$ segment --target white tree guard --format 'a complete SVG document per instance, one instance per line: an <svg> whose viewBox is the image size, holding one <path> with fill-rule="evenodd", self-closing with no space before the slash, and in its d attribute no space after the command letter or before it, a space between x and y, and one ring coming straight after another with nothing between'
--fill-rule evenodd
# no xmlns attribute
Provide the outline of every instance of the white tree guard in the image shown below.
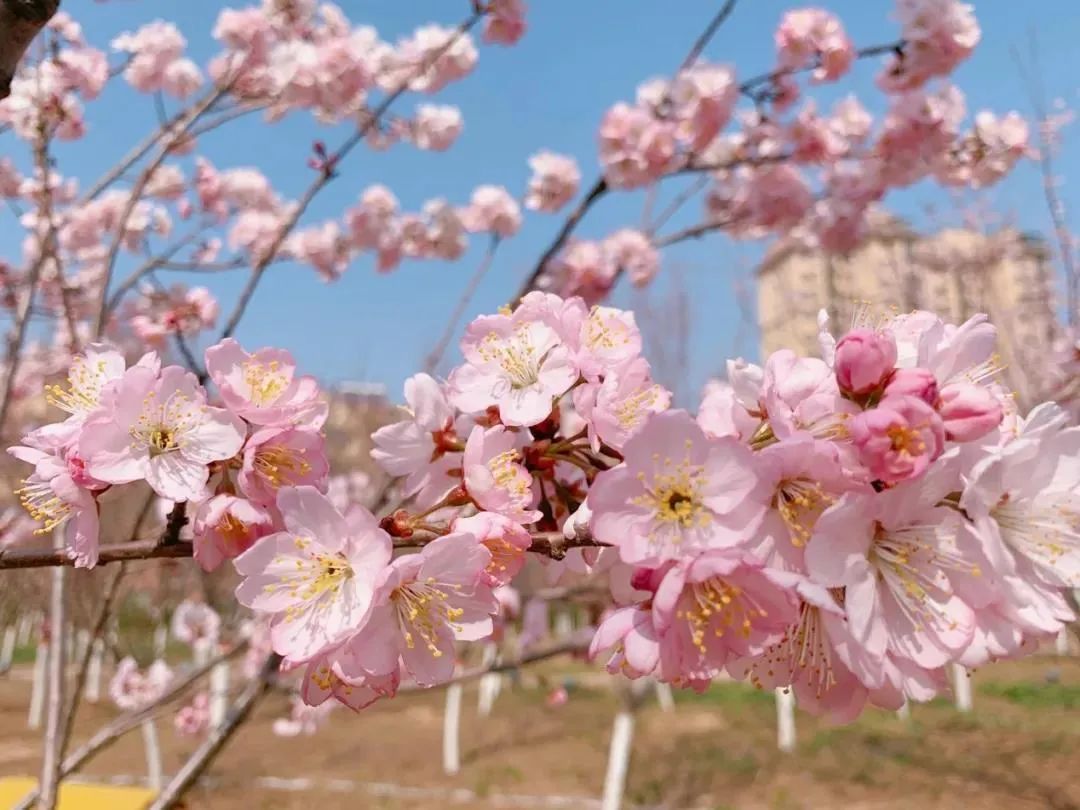
<svg viewBox="0 0 1080 810"><path fill-rule="evenodd" d="M670 684L660 681L656 681L654 685L657 700L661 710L667 713L674 710L674 700L672 690Z"/></svg>
<svg viewBox="0 0 1080 810"><path fill-rule="evenodd" d="M210 674L210 702L209 707L211 728L219 728L224 721L228 710L228 695L230 672L228 661L221 661L212 668Z"/></svg>
<svg viewBox="0 0 1080 810"><path fill-rule="evenodd" d="M6 626L3 636L2 644L0 644L0 672L6 672L11 668L16 644L18 631L15 624Z"/></svg>
<svg viewBox="0 0 1080 810"><path fill-rule="evenodd" d="M502 675L498 673L488 673L480 678L478 688L478 712L481 717L489 716L500 691L502 683ZM497 660L497 648L495 644L487 644L483 649L482 667L491 667Z"/></svg>
<svg viewBox="0 0 1080 810"><path fill-rule="evenodd" d="M443 742L443 767L445 774L454 775L460 771L460 724L463 687L461 683L454 683L447 687L444 717Z"/></svg>
<svg viewBox="0 0 1080 810"><path fill-rule="evenodd" d="M955 662L952 666L953 681L956 709L961 712L970 712L973 707L973 702L971 680L970 675L965 667Z"/></svg>
<svg viewBox="0 0 1080 810"><path fill-rule="evenodd" d="M777 742L779 750L789 753L795 749L796 741L795 708L795 699L793 691L789 688L777 687L775 693L777 716Z"/></svg>
<svg viewBox="0 0 1080 810"><path fill-rule="evenodd" d="M76 638L75 654L74 661L81 661L90 643L90 632L84 628L77 631Z"/></svg>
<svg viewBox="0 0 1080 810"><path fill-rule="evenodd" d="M164 785L161 753L156 726L153 720L148 720L142 724L141 729L145 752L147 773L147 784L151 790L160 791Z"/></svg>
<svg viewBox="0 0 1080 810"><path fill-rule="evenodd" d="M617 713L614 720L602 800L602 810L621 810L634 730L634 716L631 710L623 709Z"/></svg>
<svg viewBox="0 0 1080 810"><path fill-rule="evenodd" d="M96 703L100 700L104 652L104 641L99 638L94 640L88 667L85 691L85 699L90 703Z"/></svg>
<svg viewBox="0 0 1080 810"><path fill-rule="evenodd" d="M28 719L28 728L37 729L41 727L45 706L48 645L40 640L36 647L33 674L32 689Z"/></svg>
<svg viewBox="0 0 1080 810"><path fill-rule="evenodd" d="M19 616L17 626L16 643L20 646L24 646L29 642L31 633L33 628L33 619L31 615L23 614Z"/></svg>
<svg viewBox="0 0 1080 810"><path fill-rule="evenodd" d="M168 639L169 629L167 624L163 622L157 625L154 632L153 641L153 649L155 658L160 659L164 658L166 653Z"/></svg>
<svg viewBox="0 0 1080 810"><path fill-rule="evenodd" d="M1062 627L1055 639L1055 653L1060 656L1066 656L1070 654L1070 646L1069 631L1068 627Z"/></svg>

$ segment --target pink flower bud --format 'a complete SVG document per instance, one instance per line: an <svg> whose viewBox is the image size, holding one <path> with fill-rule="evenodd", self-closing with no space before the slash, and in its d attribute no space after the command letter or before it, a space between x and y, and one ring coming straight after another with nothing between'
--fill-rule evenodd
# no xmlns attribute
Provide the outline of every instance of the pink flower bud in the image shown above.
<svg viewBox="0 0 1080 810"><path fill-rule="evenodd" d="M834 366L838 384L844 393L859 395L870 393L881 386L895 367L897 352L895 341L890 334L867 329L855 329L848 333L837 343Z"/></svg>
<svg viewBox="0 0 1080 810"><path fill-rule="evenodd" d="M968 382L960 382L947 385L941 390L938 405L938 411L944 423L947 438L954 441L967 442L980 438L999 426L1003 418L1003 409L1001 404L988 389Z"/></svg>
<svg viewBox="0 0 1080 810"><path fill-rule="evenodd" d="M934 459L941 455L944 446L945 430L941 417L923 400L912 395L887 396L873 409L862 412L851 420L849 430L861 462L875 479L890 483L921 476Z"/></svg>
<svg viewBox="0 0 1080 810"><path fill-rule="evenodd" d="M938 396L938 386L937 381L933 373L923 367L896 369L888 380L885 389L885 396L906 395L918 397L933 407L937 402Z"/></svg>

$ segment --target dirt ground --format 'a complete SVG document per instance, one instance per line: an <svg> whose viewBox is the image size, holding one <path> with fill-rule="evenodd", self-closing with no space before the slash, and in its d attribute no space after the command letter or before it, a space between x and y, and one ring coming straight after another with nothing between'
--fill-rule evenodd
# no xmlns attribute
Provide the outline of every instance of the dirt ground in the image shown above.
<svg viewBox="0 0 1080 810"><path fill-rule="evenodd" d="M947 699L914 707L909 721L887 712L869 712L851 727L833 728L799 713L797 752L784 755L776 750L773 697L738 684L720 683L704 696L677 694L675 711L666 714L652 701L639 713L628 784L628 801L639 806L670 808L746 809L847 808L942 810L963 807L1010 810L1080 808L1080 659L1039 658L990 666L975 673L975 712L959 715ZM319 810L526 807L591 808L600 794L615 700L609 689L571 685L569 703L559 708L547 707L542 689L504 690L488 720L477 718L475 686L466 690L462 726L462 773L451 779L440 772L442 692L411 695L381 703L358 716L336 711L314 737L274 737L270 724L287 711L285 696L272 696L234 741L187 805L200 810ZM38 766L38 736L25 728L29 686L25 671L0 679L0 775L34 774ZM142 775L141 739L136 733L87 766L86 777L102 779L119 774ZM177 737L166 719L159 724L168 770L175 769L194 743ZM79 717L76 742L113 715L111 708L88 706ZM271 777L280 781L310 778L312 786L301 793L258 788L254 781ZM552 667L546 676L559 679L567 669Z"/></svg>

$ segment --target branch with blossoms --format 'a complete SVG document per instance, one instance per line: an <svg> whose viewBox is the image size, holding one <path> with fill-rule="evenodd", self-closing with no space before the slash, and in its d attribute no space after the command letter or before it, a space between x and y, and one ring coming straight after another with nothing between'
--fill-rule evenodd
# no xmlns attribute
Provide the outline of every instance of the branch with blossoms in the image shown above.
<svg viewBox="0 0 1080 810"><path fill-rule="evenodd" d="M437 93L474 69L476 25L491 44L514 44L525 32L520 0L490 0L454 28L427 25L391 45L331 4L276 3L221 11L213 34L221 49L204 69L188 58L180 30L161 20L115 38L120 66L89 44L66 13L51 19L40 54L22 67L0 109L0 123L37 148L32 177L0 161L0 197L31 202L23 268L4 279L23 336L34 305L67 326L62 341L35 360L19 338L9 354L5 408L63 369L69 381L46 392L67 417L27 432L10 454L33 467L17 494L31 516L66 542L63 551L0 550L0 568L191 557L207 573L229 565L241 578L234 599L268 629L262 670L153 805L173 807L220 751L283 668L296 672L305 706L337 702L357 711L406 689L433 687L460 679L459 645L495 638L506 592L531 556L567 594L583 578L596 613L590 650L614 672L702 689L723 671L761 686L791 686L807 710L848 721L864 707L928 698L943 687L943 667L1018 655L1073 617L1062 595L1078 574L1076 431L1052 405L1020 418L994 379L994 328L981 316L955 326L926 313L862 321L837 343L823 327L821 359L777 351L760 367L735 361L694 413L671 408L672 394L654 381L633 313L599 305L622 275L643 286L660 271L660 247L719 231L734 237L801 236L832 252L850 249L861 237L865 217L890 191L930 177L945 185L984 186L1006 174L1026 149L1026 125L1016 117L980 114L967 132L962 95L943 81L971 52L980 35L970 8L952 0L903 2L896 44L857 50L836 17L819 9L792 10L780 20L774 68L739 83L734 68L704 61L708 41L737 5L725 2L672 77L642 84L634 102L613 105L599 125L601 176L579 200L512 308L477 318L464 329L461 363L443 381L418 373L405 384L406 417L372 433L372 456L399 491L402 504L383 516L331 491L323 392L283 348L247 349L232 337L267 273L280 261L301 261L332 283L362 254L387 273L406 259L460 259L474 233L492 245L459 310L529 211L555 213L577 199L582 174L573 159L547 151L536 154L521 205L506 189L481 184L462 207L438 197L404 214L390 189L372 185L342 217L308 225L311 206L359 147L447 150L463 129L457 109L424 102L411 117L390 114L403 96ZM198 137L255 113L274 121L299 113L353 128L336 149L315 140L307 162L314 176L298 199L286 200L256 168L218 169L199 149ZM85 137L84 105L119 77L158 106L160 125L83 194L50 163L50 142ZM571 241L593 204L611 191L644 189L696 174L641 230L623 229L599 241ZM841 79L859 58L883 54L888 111L878 126L854 97L827 114L796 100L811 86ZM163 287L155 274L170 267L213 273L247 269L247 281L200 361L188 341L215 329L220 307L209 288ZM154 536L116 545L101 538L147 490L162 504ZM144 697L163 679L129 661L120 678ZM698 225L661 233L699 195L707 213ZM176 220L190 222L186 235L170 242ZM135 269L117 285L111 279L130 260ZM190 368L169 362L174 348ZM165 96L182 104L170 117Z"/></svg>

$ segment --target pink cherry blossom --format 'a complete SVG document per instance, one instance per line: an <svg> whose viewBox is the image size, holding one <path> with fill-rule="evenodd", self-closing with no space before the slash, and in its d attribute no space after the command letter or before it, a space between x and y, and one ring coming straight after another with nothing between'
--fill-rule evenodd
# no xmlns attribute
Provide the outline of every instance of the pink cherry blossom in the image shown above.
<svg viewBox="0 0 1080 810"><path fill-rule="evenodd" d="M692 152L704 151L728 123L739 94L734 69L726 65L714 65L703 62L698 63L680 71L670 87L669 96L678 119L678 134Z"/></svg>
<svg viewBox="0 0 1080 810"><path fill-rule="evenodd" d="M240 603L271 618L271 637L275 651L296 662L308 660L344 640L358 628L370 611L377 585L391 559L391 541L370 512L347 521L317 489L308 487L284 488L276 501L286 530L263 538L235 560L236 571L244 578L235 593Z"/></svg>
<svg viewBox="0 0 1080 810"><path fill-rule="evenodd" d="M224 560L234 558L248 549L259 538L273 531L272 517L266 510L244 499L221 493L201 503L194 517L194 557L205 571L215 571Z"/></svg>
<svg viewBox="0 0 1080 810"><path fill-rule="evenodd" d="M496 597L501 591L513 590L504 584L510 582L521 570L525 564L526 552L532 544L531 536L519 523L501 514L494 512L482 511L473 516L456 518L451 525L452 532L472 534L490 551L491 558L485 573L493 585L505 585L495 589Z"/></svg>
<svg viewBox="0 0 1080 810"><path fill-rule="evenodd" d="M190 703L180 708L174 717L174 727L179 735L189 737L197 736L207 731L210 725L210 706L209 695L205 692L200 692L194 695Z"/></svg>
<svg viewBox="0 0 1080 810"><path fill-rule="evenodd" d="M581 296L587 304L596 304L607 296L616 281L618 268L612 261L612 257L602 244L592 241L579 240L571 242L546 270L545 288L563 297Z"/></svg>
<svg viewBox="0 0 1080 810"><path fill-rule="evenodd" d="M492 615L499 609L484 575L490 561L490 552L468 533L451 533L426 544L419 553L396 558L381 582L374 608L361 629L344 644L337 658L340 675L345 682L398 672L400 663L420 686L431 686L450 680L456 667L454 641L475 641L487 637L492 631Z"/></svg>
<svg viewBox="0 0 1080 810"><path fill-rule="evenodd" d="M233 457L243 444L246 429L240 419L225 410L206 406L206 395L194 375L176 366L165 367L159 375L149 368L136 366L127 370L115 384L113 402L89 417L79 438L78 453L86 462L87 473L102 481L116 485L145 479L159 496L173 500L200 500L209 476L208 464Z"/></svg>
<svg viewBox="0 0 1080 810"><path fill-rule="evenodd" d="M524 202L525 207L532 210L555 213L576 196L581 180L580 171L575 160L571 157L547 151L541 151L532 156L528 162L532 172Z"/></svg>
<svg viewBox="0 0 1080 810"><path fill-rule="evenodd" d="M765 514L751 452L733 439L709 439L686 412L676 410L654 414L623 448L625 463L598 476L588 494L593 514L591 526L594 537L601 542L616 546L623 561L634 564L652 565L712 549L745 545Z"/></svg>
<svg viewBox="0 0 1080 810"><path fill-rule="evenodd" d="M565 393L579 377L571 362L570 352L552 328L519 312L511 316L499 315L478 318L468 326L461 345L466 362L450 375L451 402L466 413L477 413L496 405L502 420L506 425L527 426L536 424L548 418L554 399Z"/></svg>
<svg viewBox="0 0 1080 810"><path fill-rule="evenodd" d="M761 544L756 551L774 567L804 573L803 553L818 519L843 493L861 487L846 474L841 458L841 447L834 443L814 439L805 434L797 434L791 438L766 447L758 452L758 470L764 486L772 495L760 532Z"/></svg>
<svg viewBox="0 0 1080 810"><path fill-rule="evenodd" d="M299 230L292 234L287 243L287 251L298 260L312 265L324 281L334 281L340 278L349 265L349 255L345 238L336 222L326 222L321 225Z"/></svg>
<svg viewBox="0 0 1080 810"><path fill-rule="evenodd" d="M640 429L650 414L666 410L670 404L672 394L652 380L649 364L639 356L617 371L606 376L602 382L588 384L575 389L573 396L575 407L580 415L588 422L590 439L594 449L599 449L601 442L620 451L627 441Z"/></svg>
<svg viewBox="0 0 1080 810"><path fill-rule="evenodd" d="M223 401L230 410L253 424L281 426L293 424L302 424L314 428L322 427L328 407L320 398L318 385L313 377L296 375L296 362L288 351L271 348L263 348L249 354L235 339L227 338L206 350L205 357L208 374L220 391Z"/></svg>
<svg viewBox="0 0 1080 810"><path fill-rule="evenodd" d="M541 513L534 508L536 499L532 486L532 477L521 463L523 459L520 449L520 435L502 426L487 428L475 426L466 443L463 457L464 483L469 494L482 509L496 513L521 524L528 524L540 519Z"/></svg>
<svg viewBox="0 0 1080 810"><path fill-rule="evenodd" d="M642 338L633 312L602 306L593 306L584 318L578 318L583 308L576 311L568 310L561 325L575 348L574 363L585 378L594 381L623 368L640 356L642 349Z"/></svg>
<svg viewBox="0 0 1080 810"><path fill-rule="evenodd" d="M254 503L263 506L273 506L282 487L310 486L325 492L330 466L326 458L324 438L313 429L288 427L280 428L271 426L255 430L248 439L243 449L242 464L237 480L241 492Z"/></svg>
<svg viewBox="0 0 1080 810"><path fill-rule="evenodd" d="M462 218L466 228L471 232L488 232L504 238L510 237L517 233L522 223L522 218L518 204L503 187L486 185L475 188L469 206L464 210Z"/></svg>
<svg viewBox="0 0 1080 810"><path fill-rule="evenodd" d="M732 659L759 654L777 640L798 615L799 603L795 588L797 578L767 569L752 559L731 551L712 551L654 573L658 582L652 602L620 609L609 616L598 629L589 650L593 656L606 649L616 648L606 667L612 672L635 677L655 673L663 681L702 688Z"/></svg>
<svg viewBox="0 0 1080 810"><path fill-rule="evenodd" d="M1076 588L1080 582L1080 534L1077 530L1077 520L1080 515L1080 465L1077 461L1080 444L1080 430L1071 428L1015 439L1004 452L995 453L979 461L968 475L960 506L971 519L970 531L995 569L1006 575L1016 572L1024 578L1056 587Z"/></svg>
<svg viewBox="0 0 1080 810"><path fill-rule="evenodd" d="M109 695L119 709L126 711L131 711L141 709L152 704L162 696L173 678L173 674L164 660L157 659L145 671L140 669L134 658L128 656L121 660L109 684Z"/></svg>
<svg viewBox="0 0 1080 810"><path fill-rule="evenodd" d="M493 0L488 4L483 36L486 42L504 45L513 45L523 36L526 30L525 15L527 8L523 0Z"/></svg>
<svg viewBox="0 0 1080 810"><path fill-rule="evenodd" d="M420 149L436 151L444 151L450 148L462 132L463 126L462 116L458 108L447 105L422 104L417 107L413 132L413 143Z"/></svg>
<svg viewBox="0 0 1080 810"><path fill-rule="evenodd" d="M66 445L71 435L65 430L52 430L47 426L25 436L21 445L7 449L17 459L34 465L34 471L14 493L32 518L43 525L34 534L45 534L63 525L66 545L77 567L94 567L98 558L99 514L93 492L107 486L88 474L85 463L74 448Z"/></svg>
<svg viewBox="0 0 1080 810"><path fill-rule="evenodd" d="M889 483L917 477L923 474L931 462L944 452L945 431L941 417L921 399L910 396L887 396L874 408L859 414L849 422L850 435L858 451L860 460L875 478Z"/></svg>
<svg viewBox="0 0 1080 810"><path fill-rule="evenodd" d="M643 107L618 103L606 113L600 127L600 158L608 184L615 188L637 188L657 179L673 166L676 150L673 125L656 119Z"/></svg>
<svg viewBox="0 0 1080 810"><path fill-rule="evenodd" d="M828 12L814 7L786 12L780 23L775 35L779 66L784 69L795 70L813 66L813 77L815 81L834 81L848 71L854 58L854 48L838 19Z"/></svg>
<svg viewBox="0 0 1080 810"><path fill-rule="evenodd" d="M869 653L882 654L887 651L920 667L938 668L957 656L971 642L974 632L974 615L971 608L957 596L954 579L974 583L982 574L975 560L965 555L955 539L956 513L936 504L945 493L928 477L927 481L909 482L882 494L847 494L820 516L806 550L806 563L811 579L828 587L845 587L844 602L854 640Z"/></svg>
<svg viewBox="0 0 1080 810"><path fill-rule="evenodd" d="M887 90L896 91L920 87L933 77L946 75L971 54L982 36L971 5L953 0L897 0L897 14L902 27L903 53L892 58L877 81Z"/></svg>
<svg viewBox="0 0 1080 810"><path fill-rule="evenodd" d="M300 694L303 703L308 706L320 707L331 705L325 702L331 697L354 711L360 711L381 698L395 696L400 683L400 673L396 671L383 675L355 674L343 675L340 660L348 656L348 649L344 648L314 659L306 665L301 681ZM302 730L303 725L295 720L281 730L289 730L289 737Z"/></svg>
<svg viewBox="0 0 1080 810"><path fill-rule="evenodd" d="M186 600L179 604L173 614L170 628L172 636L183 643L194 646L202 643L209 644L215 644L220 634L221 624L221 619L218 613L211 607L205 603Z"/></svg>
<svg viewBox="0 0 1080 810"><path fill-rule="evenodd" d="M622 229L607 237L603 243L603 249L612 265L621 271L626 272L633 284L640 287L646 286L656 275L660 268L660 255L647 236L640 231L632 229Z"/></svg>

